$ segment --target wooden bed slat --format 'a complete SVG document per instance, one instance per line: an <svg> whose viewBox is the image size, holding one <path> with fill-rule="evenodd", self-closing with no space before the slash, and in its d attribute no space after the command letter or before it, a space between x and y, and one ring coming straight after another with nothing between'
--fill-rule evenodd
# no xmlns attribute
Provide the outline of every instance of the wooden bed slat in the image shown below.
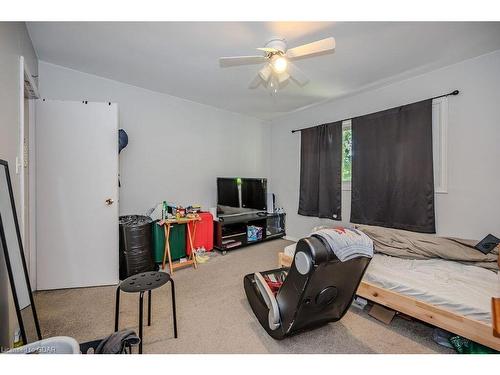
<svg viewBox="0 0 500 375"><path fill-rule="evenodd" d="M493 332L494 336L500 338L500 298L492 298L492 312L493 328Z"/></svg>
<svg viewBox="0 0 500 375"><path fill-rule="evenodd" d="M492 326L488 324L463 316L416 299L377 286L371 283L362 281L359 286L357 291L357 295L415 318L435 326L454 333L494 349L500 351L500 338L494 336ZM279 253L279 267L290 267L294 259L284 253Z"/></svg>

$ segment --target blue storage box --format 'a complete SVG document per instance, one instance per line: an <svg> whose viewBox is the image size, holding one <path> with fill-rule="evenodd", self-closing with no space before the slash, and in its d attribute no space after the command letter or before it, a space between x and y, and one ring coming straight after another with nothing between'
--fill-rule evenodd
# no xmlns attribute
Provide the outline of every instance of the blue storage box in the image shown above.
<svg viewBox="0 0 500 375"><path fill-rule="evenodd" d="M263 235L263 228L261 227L255 226L251 225L253 226L247 226L247 241L250 242L261 240Z"/></svg>

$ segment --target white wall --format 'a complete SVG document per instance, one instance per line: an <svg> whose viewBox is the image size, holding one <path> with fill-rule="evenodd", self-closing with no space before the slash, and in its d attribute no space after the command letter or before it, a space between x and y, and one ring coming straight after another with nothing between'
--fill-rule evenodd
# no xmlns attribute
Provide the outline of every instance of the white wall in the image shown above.
<svg viewBox="0 0 500 375"><path fill-rule="evenodd" d="M120 126L126 130L129 136L129 145L120 154L121 187L120 192L120 214L143 213L158 202L165 200L184 205L199 203L205 208L212 207L216 204L216 176L229 176L268 177L270 169L269 160L270 126L260 120L189 101L43 62L40 62L40 91L43 98L69 100L109 101L118 103L119 108Z"/></svg>
<svg viewBox="0 0 500 375"><path fill-rule="evenodd" d="M417 101L459 89L461 94L449 98L448 159L448 194L436 194L436 210L437 230L440 235L479 239L489 233L500 235L500 50L496 52L469 60L381 88L368 91L289 114L272 121L272 155L271 184L280 204L287 211L287 232L290 237L300 238L308 234L312 227L325 223L339 223L298 215L300 143L300 133L291 134L290 130L353 117ZM348 222L350 215L350 191L342 191L342 216L344 222Z"/></svg>
<svg viewBox="0 0 500 375"><path fill-rule="evenodd" d="M21 105L20 97L21 93L20 74L20 56L24 56L26 65L34 76L38 71L38 61L24 23L18 22L0 22L0 158L8 161L11 173L16 206L20 216L20 176L15 174L15 162L16 156L20 156L20 122ZM9 346L14 328L17 324L14 306L12 301L6 268L2 250L0 253L0 346Z"/></svg>

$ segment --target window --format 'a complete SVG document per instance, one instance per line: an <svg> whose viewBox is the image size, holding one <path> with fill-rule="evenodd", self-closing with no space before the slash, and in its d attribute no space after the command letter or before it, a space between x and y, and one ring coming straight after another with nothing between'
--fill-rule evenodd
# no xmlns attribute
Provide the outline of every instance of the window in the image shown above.
<svg viewBox="0 0 500 375"><path fill-rule="evenodd" d="M441 97L443 98L434 99L432 105L432 124L433 148L434 170L434 188L436 193L447 193L447 140L448 118L448 101L447 97Z"/></svg>
<svg viewBox="0 0 500 375"><path fill-rule="evenodd" d="M342 190L350 190L351 179L352 145L352 139L351 120L347 120L342 122Z"/></svg>
<svg viewBox="0 0 500 375"><path fill-rule="evenodd" d="M448 117L448 102L447 97L437 99L433 100L432 107L432 121L434 172L435 193L447 193L447 139ZM351 120L347 120L342 122L342 190L351 190L351 177L352 137Z"/></svg>

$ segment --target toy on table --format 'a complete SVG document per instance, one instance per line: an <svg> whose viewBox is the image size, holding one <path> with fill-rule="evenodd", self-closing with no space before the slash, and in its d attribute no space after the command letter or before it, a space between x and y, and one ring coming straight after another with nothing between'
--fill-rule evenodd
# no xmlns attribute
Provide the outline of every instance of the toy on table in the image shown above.
<svg viewBox="0 0 500 375"><path fill-rule="evenodd" d="M186 211L189 215L189 213L196 214L200 212L201 210L201 205L197 204L194 204L186 208Z"/></svg>
<svg viewBox="0 0 500 375"><path fill-rule="evenodd" d="M184 218L186 215L186 209L181 206L177 206L175 214L177 219Z"/></svg>

